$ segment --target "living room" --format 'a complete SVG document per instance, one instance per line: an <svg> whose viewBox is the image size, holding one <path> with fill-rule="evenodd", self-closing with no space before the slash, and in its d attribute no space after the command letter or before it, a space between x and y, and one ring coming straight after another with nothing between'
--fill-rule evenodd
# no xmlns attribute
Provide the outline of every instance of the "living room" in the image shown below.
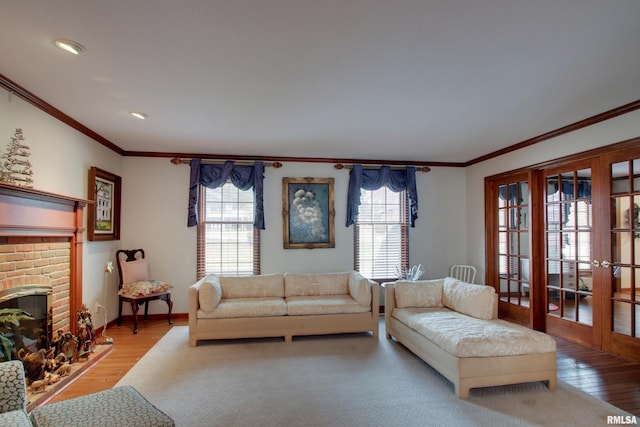
<svg viewBox="0 0 640 427"><path fill-rule="evenodd" d="M636 103L640 97L635 84L607 92L607 82L593 91L598 95L587 95L561 107L581 106L559 120L552 115L539 119L527 109L527 115L536 125L518 133L521 137L498 146L491 140L500 138L500 127L494 127L495 135L483 134L469 146L478 155L470 156L463 150L450 157L437 157L445 145L417 149L422 154L418 157L408 151L405 155L391 134L387 139L386 146L393 146L392 155L366 143L351 150L359 155L337 155L340 142L326 143L321 139L311 139L281 146L263 141L259 151L252 152L235 143L245 134L249 140L262 127L287 127L287 116L268 121L263 115L268 113L245 107L255 126L251 132L217 136L206 150L185 149L189 141L208 137L198 135L198 129L184 126L177 120L170 138L175 145L141 149L137 142L150 122L173 120L162 111L162 104L189 105L188 95L198 88L181 88L182 98L169 91L156 97L137 98L133 89L124 96L121 92L128 85L111 82L95 68L93 74L73 75L78 80L95 80L104 87L94 96L120 100L117 111L94 110L79 116L58 106L65 93L73 90L73 81L60 82L48 79L47 67L73 71L74 59L83 60L99 54L101 47L86 40L79 40L88 50L76 58L54 52L53 39L58 36L73 37L83 31L59 28L54 32L39 35L36 52L26 50L21 56L8 55L8 40L23 33L4 24L11 16L3 13L2 21L4 28L2 48L7 53L0 68L0 144L2 151L18 127L24 131L25 143L30 147L34 189L84 199L88 198L88 171L93 166L122 177L120 240L84 241L82 256L82 301L91 308L104 303L110 323L117 317L117 273L105 274L105 264L115 261L116 249L144 247L152 275L173 284L173 311L177 317L186 316L188 309L187 288L196 281L196 229L187 225L189 166L170 163L176 152L187 158L203 154L282 161L282 168L265 168L264 189L265 229L261 233L261 273L346 271L353 269L354 240L352 227L345 226L349 170L337 170L333 164L362 159L380 162L391 159L407 164L429 165L430 171L416 173L419 204L417 226L409 229L410 265L423 264L427 278L445 277L451 264L470 264L479 268L479 284L485 281L486 250L485 241L485 178L506 172L640 137L640 112ZM282 180L288 177L333 178L335 183L335 248L287 249L283 247ZM116 114L129 134L112 140L91 127L84 117ZM537 137L636 102L635 106L620 114L533 141ZM23 71L18 65L29 56L41 57L44 66ZM143 109L149 113L145 121L134 121L125 113L131 109ZM51 89L52 99L36 88L36 84L59 88L61 94ZM150 306L152 316L167 313L163 305ZM27 29L27 15L17 14L14 18ZM197 112L203 122L217 122L207 116L216 114ZM105 325L102 316L94 316L96 328ZM596 98L606 98L604 103L590 104ZM532 140L515 151L508 148ZM450 122L450 127L462 127L455 119ZM33 22L40 22L45 14L39 14ZM468 118L473 134L473 117ZM628 63L626 69L640 69ZM288 134L282 133L282 140L289 140ZM290 123L297 129L304 124ZM189 78L182 76L180 86ZM369 118L375 122L377 112ZM105 287L109 296L104 300Z"/></svg>

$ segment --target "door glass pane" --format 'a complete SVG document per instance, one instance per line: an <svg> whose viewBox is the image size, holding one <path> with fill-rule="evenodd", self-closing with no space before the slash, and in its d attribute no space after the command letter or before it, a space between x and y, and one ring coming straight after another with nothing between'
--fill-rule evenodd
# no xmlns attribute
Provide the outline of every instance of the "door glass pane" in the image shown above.
<svg viewBox="0 0 640 427"><path fill-rule="evenodd" d="M563 291L562 312L562 318L573 321L577 321L576 308L576 293L568 291Z"/></svg>
<svg viewBox="0 0 640 427"><path fill-rule="evenodd" d="M640 195L635 195L633 198L633 205L631 205L629 211L627 211L625 216L630 228L632 228L636 237L640 237Z"/></svg>
<svg viewBox="0 0 640 427"><path fill-rule="evenodd" d="M629 243L632 239L632 234L629 232L612 232L612 257L615 264L630 264L630 251L626 250L630 243Z"/></svg>
<svg viewBox="0 0 640 427"><path fill-rule="evenodd" d="M529 255L529 244L528 233L520 233L520 255L528 257Z"/></svg>
<svg viewBox="0 0 640 427"><path fill-rule="evenodd" d="M631 324L628 319L629 317L631 305L628 303L620 301L613 301L613 310L616 314L613 319L613 331L622 334L627 335L631 335Z"/></svg>
<svg viewBox="0 0 640 427"><path fill-rule="evenodd" d="M528 203L528 182L524 181L520 182L521 202L524 204Z"/></svg>
<svg viewBox="0 0 640 427"><path fill-rule="evenodd" d="M498 201L498 207L503 209L506 205L507 196L506 191L506 185L502 185L498 187L498 196L499 194Z"/></svg>
<svg viewBox="0 0 640 427"><path fill-rule="evenodd" d="M500 299L503 301L508 301L508 280L504 278L500 278Z"/></svg>
<svg viewBox="0 0 640 427"><path fill-rule="evenodd" d="M629 177L629 162L626 161L617 163L611 165L611 193L614 194L628 193L631 191Z"/></svg>
<svg viewBox="0 0 640 427"><path fill-rule="evenodd" d="M552 289L547 289L548 299L548 314L558 317L560 316L560 302L559 291Z"/></svg>
<svg viewBox="0 0 640 427"><path fill-rule="evenodd" d="M529 228L529 210L527 206L524 206L520 208L520 229L523 230L528 230Z"/></svg>
<svg viewBox="0 0 640 427"><path fill-rule="evenodd" d="M591 240L592 232L577 232L577 259L580 261L588 262L593 259L592 254L592 247Z"/></svg>
<svg viewBox="0 0 640 427"><path fill-rule="evenodd" d="M622 229L628 229L629 219L627 213L629 209L630 205L630 200L628 196L620 196L618 197L612 197L611 210L612 224L613 228Z"/></svg>
<svg viewBox="0 0 640 427"><path fill-rule="evenodd" d="M498 228L503 229L507 227L507 210L505 209L500 209L498 212Z"/></svg>

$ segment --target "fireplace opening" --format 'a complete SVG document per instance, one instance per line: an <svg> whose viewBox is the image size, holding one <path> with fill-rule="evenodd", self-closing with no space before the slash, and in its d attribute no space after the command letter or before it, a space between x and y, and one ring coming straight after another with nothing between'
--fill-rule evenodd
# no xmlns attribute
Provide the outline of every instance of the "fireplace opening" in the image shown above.
<svg viewBox="0 0 640 427"><path fill-rule="evenodd" d="M29 353L34 353L41 349L49 349L52 339L52 325L51 306L52 292L50 286L36 285L25 285L0 291L0 360L18 359L18 352L22 349Z"/></svg>

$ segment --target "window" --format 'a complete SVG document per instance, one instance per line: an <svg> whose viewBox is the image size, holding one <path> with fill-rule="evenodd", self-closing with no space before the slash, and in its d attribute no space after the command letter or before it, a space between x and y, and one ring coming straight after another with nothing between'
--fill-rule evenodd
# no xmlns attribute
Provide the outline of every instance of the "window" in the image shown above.
<svg viewBox="0 0 640 427"><path fill-rule="evenodd" d="M383 186L379 189L371 191L361 190L360 206L354 227L355 269L370 279L381 281L395 279L397 266L405 270L409 267L408 206L406 191L394 192Z"/></svg>
<svg viewBox="0 0 640 427"><path fill-rule="evenodd" d="M211 189L200 186L200 197L199 210L197 268L197 277L202 277L208 274L229 275L245 275L260 274L260 253L259 230L254 227L254 195L253 190L240 190L230 182L226 182L222 187Z"/></svg>

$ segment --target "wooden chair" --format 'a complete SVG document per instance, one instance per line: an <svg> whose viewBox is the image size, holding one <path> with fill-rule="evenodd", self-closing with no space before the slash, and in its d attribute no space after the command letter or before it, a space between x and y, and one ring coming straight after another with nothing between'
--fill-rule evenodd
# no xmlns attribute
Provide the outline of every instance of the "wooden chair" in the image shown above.
<svg viewBox="0 0 640 427"><path fill-rule="evenodd" d="M469 265L452 265L450 268L449 276L468 283L474 283L476 275L476 267Z"/></svg>
<svg viewBox="0 0 640 427"><path fill-rule="evenodd" d="M138 330L138 323L137 316L140 305L145 304L144 315L144 321L148 320L148 307L149 301L158 300L162 300L166 302L168 306L168 323L172 324L171 316L173 304L171 297L171 291L162 286L162 290L156 291L153 290L147 294L130 295L121 293L123 286L135 283L142 284L146 282L154 284L163 283L149 279L148 266L143 249L136 249L132 250L118 250L116 253L117 264L119 275L119 308L117 324L120 327L122 318L122 308L123 302L127 302L131 304L134 322L133 334L137 334Z"/></svg>

